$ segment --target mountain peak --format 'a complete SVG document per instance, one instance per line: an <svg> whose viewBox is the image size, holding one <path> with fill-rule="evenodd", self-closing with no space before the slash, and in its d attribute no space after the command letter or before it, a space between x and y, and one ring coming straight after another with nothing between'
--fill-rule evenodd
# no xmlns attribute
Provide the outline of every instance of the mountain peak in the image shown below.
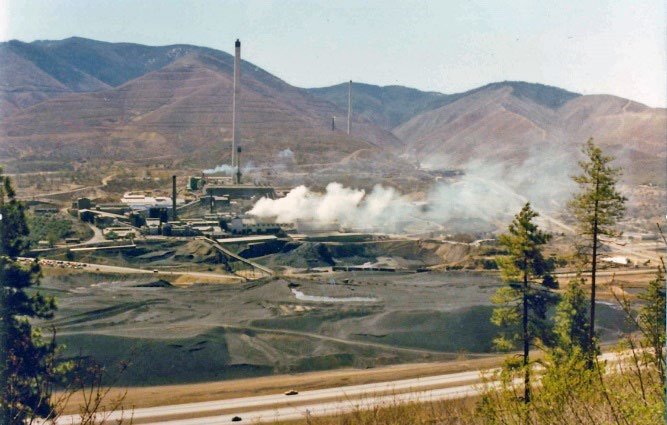
<svg viewBox="0 0 667 425"><path fill-rule="evenodd" d="M569 101L582 95L558 87L546 85L538 83L531 83L523 81L502 81L488 84L472 91L473 92L489 89L493 89L505 87L511 87L513 95L519 98L530 100L540 105L553 109L558 109Z"/></svg>

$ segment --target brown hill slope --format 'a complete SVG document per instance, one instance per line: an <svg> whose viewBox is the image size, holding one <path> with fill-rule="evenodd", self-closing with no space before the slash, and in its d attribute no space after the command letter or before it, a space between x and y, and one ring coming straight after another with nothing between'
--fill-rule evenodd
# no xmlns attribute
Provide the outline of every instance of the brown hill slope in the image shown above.
<svg viewBox="0 0 667 425"><path fill-rule="evenodd" d="M89 93L71 94L42 102L32 107L15 112L5 120L0 136L0 144L7 154L18 152L55 152L63 158L80 158L101 157L116 158L173 154L189 158L207 165L219 164L228 159L231 134L232 63L229 54L194 53L181 58L164 67L111 89ZM330 116L344 114L332 104L309 94L305 90L293 87L249 63L244 62L242 72L241 134L246 158L262 163L273 161L279 151L288 148L299 153L299 161L336 161L358 150L398 144L394 135L367 122L358 122L353 137L330 129Z"/></svg>
<svg viewBox="0 0 667 425"><path fill-rule="evenodd" d="M528 99L540 105L551 108L561 107L567 101L580 95L560 88L541 84L516 81L505 81L490 84L461 93L449 94L421 91L416 89L400 86L379 86L354 82L352 86L352 107L354 111L380 127L390 130L398 127L418 114L438 108L481 91L493 90L504 87L511 87L514 96L524 99ZM326 87L307 89L311 93L317 95L343 108L347 108L348 98L348 83Z"/></svg>
<svg viewBox="0 0 667 425"><path fill-rule="evenodd" d="M0 116L8 116L19 110L41 102L52 97L57 97L72 92L70 88L41 69L32 62L15 53L6 46L1 46L0 51ZM100 89L109 88L105 84L91 78L86 81L90 89Z"/></svg>
<svg viewBox="0 0 667 425"><path fill-rule="evenodd" d="M195 46L183 45L175 45L155 47L129 43L109 43L77 37L73 37L62 40L49 40L27 43L16 40L0 43L0 101L14 108L3 108L4 115L8 115L16 111L36 104L46 99L74 92L92 92L116 87L130 80L163 67L188 54L195 52L209 52L213 50Z"/></svg>
<svg viewBox="0 0 667 425"><path fill-rule="evenodd" d="M612 96L576 96L559 105L540 104L532 99L517 95L511 84L490 86L463 97L440 108L422 113L395 129L394 133L406 142L406 150L425 163L432 166L449 165L461 166L474 159L480 162L518 165L530 161L537 164L536 158L563 162L563 168L571 168L575 163L578 149L590 137L594 137L597 142L618 158L630 181L664 183L667 152L665 137L667 133L667 109L651 108L641 104Z"/></svg>

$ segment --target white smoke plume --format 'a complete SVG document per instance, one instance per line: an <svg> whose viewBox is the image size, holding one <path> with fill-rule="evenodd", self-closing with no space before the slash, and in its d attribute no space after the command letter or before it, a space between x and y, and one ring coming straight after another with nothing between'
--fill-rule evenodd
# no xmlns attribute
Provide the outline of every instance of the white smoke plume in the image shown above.
<svg viewBox="0 0 667 425"><path fill-rule="evenodd" d="M278 158L282 160L289 160L293 159L294 155L293 151L291 149L287 148L278 153Z"/></svg>
<svg viewBox="0 0 667 425"><path fill-rule="evenodd" d="M210 169L205 169L201 171L205 174L215 174L219 173L227 175L234 175L236 172L236 168L228 164L222 164ZM249 162L240 168L243 174L254 171L256 168L252 162Z"/></svg>
<svg viewBox="0 0 667 425"><path fill-rule="evenodd" d="M230 165L226 164L222 164L210 169L201 170L205 174L213 174L220 173L228 175L231 175L235 173L235 168Z"/></svg>
<svg viewBox="0 0 667 425"><path fill-rule="evenodd" d="M345 187L339 183L329 183L324 193L317 193L304 186L295 187L284 198L276 199L261 198L248 213L261 218L273 218L280 222L292 222L302 219L323 226L335 222L346 228L410 233L410 229L462 231L497 230L505 227L525 202L530 201L542 213L542 224L554 231L568 230L565 226L548 214L561 209L571 188L569 177L564 175L563 166L541 175L539 170L545 170L544 163L535 164L520 170L503 165L482 163L469 163L464 175L452 182L438 182L429 190L424 203L417 203L390 187L376 185L371 192Z"/></svg>
<svg viewBox="0 0 667 425"><path fill-rule="evenodd" d="M274 218L279 222L293 222L299 220L305 220L324 225L336 222L345 227L364 228L380 227L386 231L393 231L399 226L400 222L417 213L417 206L401 195L396 190L378 185L368 194L363 190L347 188L339 183L334 182L328 184L324 193L316 193L304 186L299 186L291 190L284 198L277 199L261 198L248 214L264 218Z"/></svg>

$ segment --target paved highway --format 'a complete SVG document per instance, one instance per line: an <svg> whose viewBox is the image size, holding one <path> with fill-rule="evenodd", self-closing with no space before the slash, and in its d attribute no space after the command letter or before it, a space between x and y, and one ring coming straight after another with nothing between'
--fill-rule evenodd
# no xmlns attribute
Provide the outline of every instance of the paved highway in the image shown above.
<svg viewBox="0 0 667 425"><path fill-rule="evenodd" d="M616 269L597 271L596 276L612 276L635 275L653 274L658 270L654 268L643 268L641 269ZM577 276L577 272L557 272L552 275L561 278L573 278ZM585 271L580 274L584 277L590 277L591 271Z"/></svg>
<svg viewBox="0 0 667 425"><path fill-rule="evenodd" d="M480 393L484 388L480 385L483 371L469 371L435 376L361 385L347 386L302 392L291 396L280 394L145 408L137 409L132 412L108 412L100 414L108 423L132 416L134 424L205 425L219 425L232 423L232 418L239 415L244 423L272 422L279 420L302 419L309 415L317 416L332 415L360 409L367 409L399 403L416 402L425 402L466 397ZM60 425L80 423L77 415L59 417L56 424ZM614 353L600 355L600 360L617 361L620 356Z"/></svg>

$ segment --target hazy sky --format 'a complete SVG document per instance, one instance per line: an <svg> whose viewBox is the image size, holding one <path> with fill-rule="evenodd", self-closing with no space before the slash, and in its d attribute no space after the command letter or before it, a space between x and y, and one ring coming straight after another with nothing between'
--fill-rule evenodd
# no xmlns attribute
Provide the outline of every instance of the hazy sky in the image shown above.
<svg viewBox="0 0 667 425"><path fill-rule="evenodd" d="M382 85L396 84L449 93L462 91L495 81L518 80L548 84L587 94L608 93L637 100L652 106L667 106L667 16L664 0L619 1L591 0L566 1L534 0L478 1L453 0L423 1L247 1L123 0L107 1L85 0L0 0L0 38L30 41L37 39L60 39L74 35L106 41L127 41L155 45L186 43L212 47L230 52L237 37L243 41L243 57L292 84L304 87L324 86L351 80Z"/></svg>

